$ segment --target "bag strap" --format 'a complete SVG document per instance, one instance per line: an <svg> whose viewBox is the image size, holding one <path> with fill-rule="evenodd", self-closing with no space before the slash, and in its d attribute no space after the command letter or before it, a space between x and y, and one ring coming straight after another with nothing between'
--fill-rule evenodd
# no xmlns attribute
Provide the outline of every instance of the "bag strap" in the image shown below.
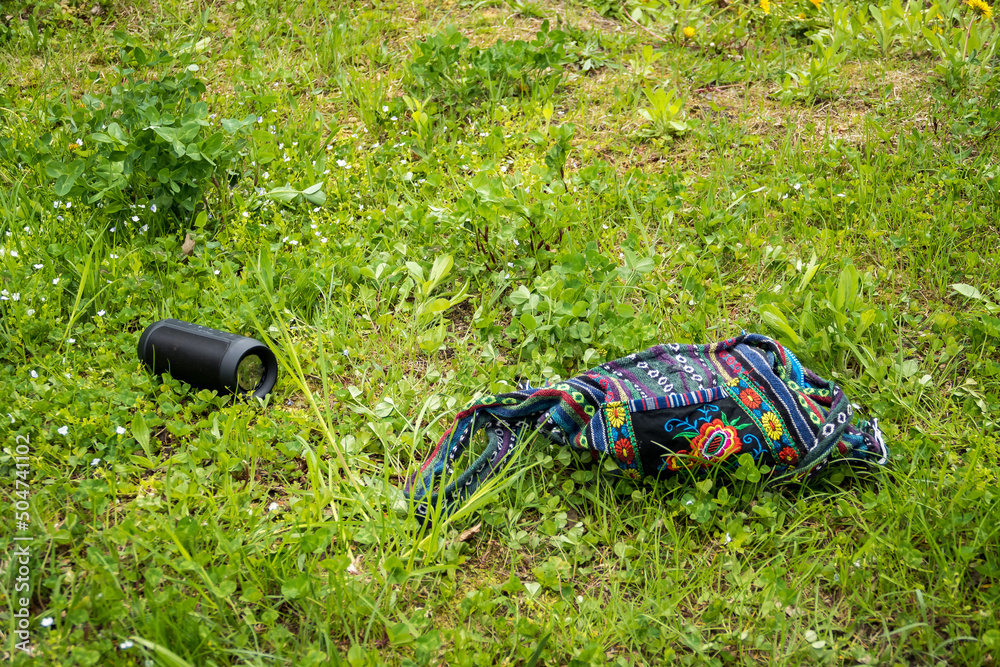
<svg viewBox="0 0 1000 667"><path fill-rule="evenodd" d="M424 501L422 506L425 511L442 500L448 508L457 504L474 493L477 488L497 474L520 443L526 430L531 427L533 421L547 414L555 415L570 397L566 391L551 387L538 387L485 397L478 400L457 415L453 427L443 435L431 456L405 486L405 491L418 501ZM482 454L452 483L439 491L439 478L450 473L452 464L463 453L475 434L484 427L487 431L488 443ZM578 427L585 425L586 420L579 414L574 416Z"/></svg>
<svg viewBox="0 0 1000 667"><path fill-rule="evenodd" d="M876 417L869 421L862 421L853 428L854 406L839 387L830 382L834 390L833 403L820 427L816 440L794 469L780 476L776 480L798 475L804 475L821 467L837 444L843 439L858 445L863 443L864 449L852 456L850 460L880 466L887 463L890 454Z"/></svg>
<svg viewBox="0 0 1000 667"><path fill-rule="evenodd" d="M794 469L782 477L790 475L795 475L808 471L827 458L833 448L842 437L851 421L853 414L853 409L847 397L839 387L831 383L834 389L832 403L826 416L819 429L816 439L805 455Z"/></svg>
<svg viewBox="0 0 1000 667"><path fill-rule="evenodd" d="M407 483L404 490L419 502L416 515L425 520L431 508L443 500L444 514L449 514L451 508L473 494L475 490L501 470L518 443L520 433L502 421L493 420L487 410L477 409L469 415L458 417L452 427L442 437L432 455ZM438 481L453 471L453 463L464 451L476 433L483 429L487 430L487 445L482 453L459 475L457 479L442 490Z"/></svg>
<svg viewBox="0 0 1000 667"><path fill-rule="evenodd" d="M854 408L839 385L832 381L826 380L805 368L793 352L775 341L756 334L746 334L743 341L769 349L781 357L782 372L788 373L788 378L800 386L811 385L828 389L830 393L830 405L812 444L805 447L806 452L794 469L774 478L775 481L796 476L801 476L822 466L836 445L843 439L850 439L849 433L862 437L866 445L865 456L855 459L864 462L872 461L878 465L885 465L889 455L876 419L871 422L861 422L858 428L852 428Z"/></svg>

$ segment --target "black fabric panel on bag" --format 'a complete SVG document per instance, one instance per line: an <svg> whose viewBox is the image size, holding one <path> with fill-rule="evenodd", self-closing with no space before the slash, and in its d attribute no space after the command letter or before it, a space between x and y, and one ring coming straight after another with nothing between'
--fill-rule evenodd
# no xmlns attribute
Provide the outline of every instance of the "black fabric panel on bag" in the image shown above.
<svg viewBox="0 0 1000 667"><path fill-rule="evenodd" d="M769 465L774 465L774 458L767 438L739 405L731 398L724 398L713 402L681 407L631 413L632 428L639 446L639 456L646 475L665 476L686 468L698 468L723 461L734 461L741 453L751 453L760 461Z"/></svg>

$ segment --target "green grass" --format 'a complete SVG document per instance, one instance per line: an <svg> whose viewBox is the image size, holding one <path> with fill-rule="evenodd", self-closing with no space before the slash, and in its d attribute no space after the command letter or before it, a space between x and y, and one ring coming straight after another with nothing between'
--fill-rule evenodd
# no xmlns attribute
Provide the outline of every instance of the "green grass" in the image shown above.
<svg viewBox="0 0 1000 667"><path fill-rule="evenodd" d="M881 14L847 1L773 2L767 15L756 4L593 2L340 3L71 2L20 2L0 12L0 492L4 526L15 527L17 446L28 443L31 553L30 640L37 664L462 665L741 664L989 665L1000 655L1000 494L997 489L1000 460L1000 253L996 27L961 3L885 5ZM571 375L655 343L720 341L744 329L773 335L880 421L894 454L889 470L871 477L837 470L811 488L773 488L723 483L641 485L603 475L601 465L536 439L518 455L512 473L449 519L421 532L401 487L444 432L458 408L474 395ZM177 171L169 178L191 185L189 200L156 199L150 169L103 190L92 184L109 160L87 124L116 83L133 92L170 74L204 82L204 135L219 131L219 163L210 178ZM139 331L166 316L266 339L279 355L283 374L266 402L248 404L147 374L135 357ZM24 665L32 659L17 649L15 531L4 529L0 627L4 657ZM128 140L163 161L171 147L139 123ZM59 178L79 158L90 190L58 195ZM650 104L658 87L684 101L680 110ZM242 131L220 121L254 117Z"/></svg>

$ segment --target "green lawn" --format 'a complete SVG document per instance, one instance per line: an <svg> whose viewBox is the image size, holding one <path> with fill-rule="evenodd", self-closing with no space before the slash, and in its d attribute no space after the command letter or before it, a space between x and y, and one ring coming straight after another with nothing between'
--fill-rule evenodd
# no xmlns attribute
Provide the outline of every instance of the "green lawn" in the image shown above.
<svg viewBox="0 0 1000 667"><path fill-rule="evenodd" d="M268 0L11 0L0 9L0 558L0 655L16 664L91 665L755 665L988 665L1000 662L1000 362L1000 202L998 28L983 0L871 5L843 0L695 1L621 0L321 3ZM699 483L638 483L601 473L604 465L538 439L518 456L513 474L452 515L420 530L402 487L470 398L570 376L655 343L721 341L745 330L771 334L880 421L893 455L887 471L863 475L836 468L807 488L708 478ZM265 401L242 402L147 373L135 355L140 331L167 316L267 340L280 358L280 382Z"/></svg>

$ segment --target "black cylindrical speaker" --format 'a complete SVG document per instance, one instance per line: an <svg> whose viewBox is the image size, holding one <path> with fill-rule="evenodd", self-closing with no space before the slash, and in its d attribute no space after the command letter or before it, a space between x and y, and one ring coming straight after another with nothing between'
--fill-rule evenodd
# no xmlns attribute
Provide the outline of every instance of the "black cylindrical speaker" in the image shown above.
<svg viewBox="0 0 1000 667"><path fill-rule="evenodd" d="M196 387L217 391L221 394L237 393L243 395L250 393L256 397L264 397L274 387L277 377L277 362L274 354L266 345L254 339L175 319L164 319L149 325L141 335L138 345L138 357L155 375L167 371L175 378Z"/></svg>

